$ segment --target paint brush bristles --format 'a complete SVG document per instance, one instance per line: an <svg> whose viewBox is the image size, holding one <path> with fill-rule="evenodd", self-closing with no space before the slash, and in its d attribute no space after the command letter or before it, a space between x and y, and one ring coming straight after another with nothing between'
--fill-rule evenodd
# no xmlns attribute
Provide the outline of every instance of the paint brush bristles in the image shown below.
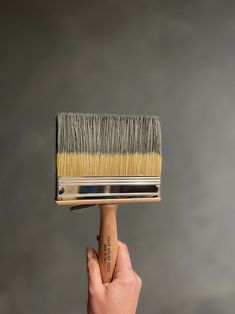
<svg viewBox="0 0 235 314"><path fill-rule="evenodd" d="M60 113L57 118L57 176L73 176L77 177L92 176L161 176L161 136L160 123L158 117L154 116L136 116L118 115L94 114Z"/></svg>

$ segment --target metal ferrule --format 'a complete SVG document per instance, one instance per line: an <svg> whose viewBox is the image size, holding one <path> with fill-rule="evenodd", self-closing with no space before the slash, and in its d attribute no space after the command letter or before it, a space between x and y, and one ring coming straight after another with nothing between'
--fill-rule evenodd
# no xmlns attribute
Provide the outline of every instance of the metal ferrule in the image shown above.
<svg viewBox="0 0 235 314"><path fill-rule="evenodd" d="M160 187L161 177L155 177L151 176L147 177L135 176L130 177L130 176L115 176L111 177L57 177L57 201L96 199L113 199L136 198L160 198Z"/></svg>

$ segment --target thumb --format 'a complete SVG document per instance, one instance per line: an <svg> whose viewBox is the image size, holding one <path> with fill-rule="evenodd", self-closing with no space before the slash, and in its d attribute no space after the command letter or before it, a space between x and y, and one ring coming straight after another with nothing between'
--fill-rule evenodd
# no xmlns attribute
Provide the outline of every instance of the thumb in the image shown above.
<svg viewBox="0 0 235 314"><path fill-rule="evenodd" d="M88 281L88 285L89 293L95 294L93 293L98 293L104 289L102 282L101 274L96 251L95 250L91 248L87 248L87 269Z"/></svg>

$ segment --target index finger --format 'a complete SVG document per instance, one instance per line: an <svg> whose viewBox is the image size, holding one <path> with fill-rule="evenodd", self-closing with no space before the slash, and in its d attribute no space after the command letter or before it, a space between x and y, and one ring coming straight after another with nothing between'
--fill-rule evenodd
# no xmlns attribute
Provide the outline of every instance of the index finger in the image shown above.
<svg viewBox="0 0 235 314"><path fill-rule="evenodd" d="M116 278L119 274L125 273L124 274L128 273L132 271L132 266L130 257L127 245L124 243L120 241L118 241L118 250L117 259L114 271L114 276L112 277Z"/></svg>

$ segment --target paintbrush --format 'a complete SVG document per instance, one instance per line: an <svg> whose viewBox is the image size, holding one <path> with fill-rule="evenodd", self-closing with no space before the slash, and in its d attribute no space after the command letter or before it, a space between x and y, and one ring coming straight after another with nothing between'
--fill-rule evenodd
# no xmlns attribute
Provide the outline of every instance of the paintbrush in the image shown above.
<svg viewBox="0 0 235 314"><path fill-rule="evenodd" d="M99 243L99 251L98 255L102 278L103 282L111 282L117 254L117 236L116 211L118 203L145 202L156 202L160 200L161 166L162 162L161 149L161 130L158 116L139 116L107 114L60 113L57 117L57 128L56 187L56 203L60 205L75 205L90 206L94 204L100 204L101 212Z"/></svg>

